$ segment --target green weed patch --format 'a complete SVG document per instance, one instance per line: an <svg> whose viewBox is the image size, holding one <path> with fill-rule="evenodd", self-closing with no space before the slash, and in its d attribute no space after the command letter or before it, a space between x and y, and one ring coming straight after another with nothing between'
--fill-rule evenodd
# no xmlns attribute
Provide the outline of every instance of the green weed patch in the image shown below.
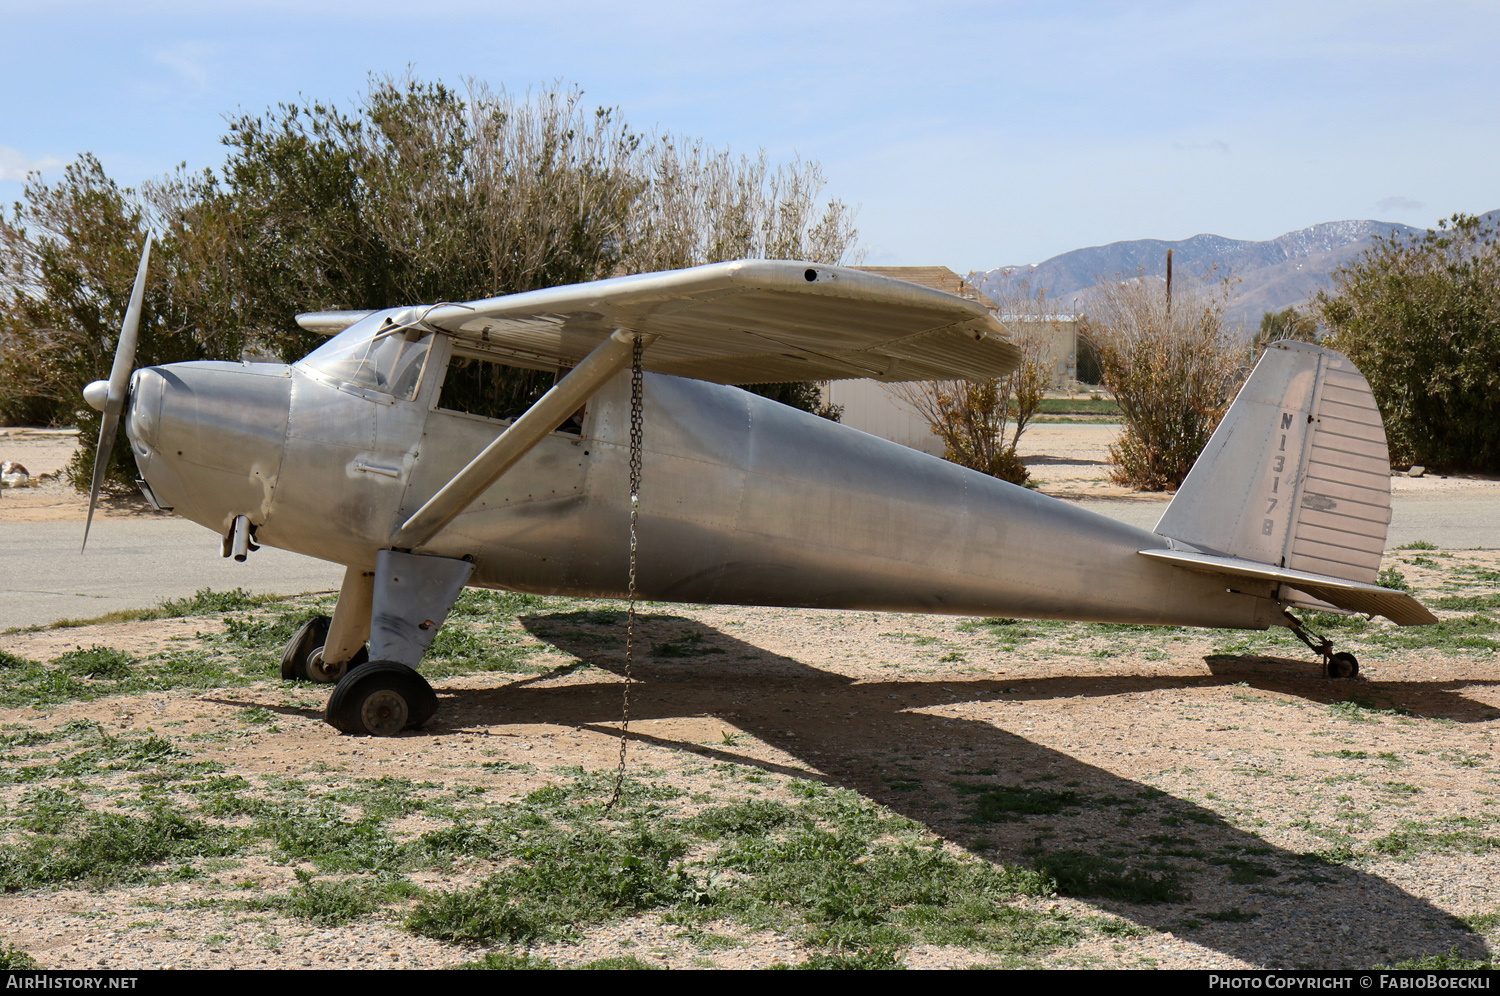
<svg viewBox="0 0 1500 996"><path fill-rule="evenodd" d="M552 834L519 848L520 864L493 876L477 887L432 895L422 901L406 920L409 929L424 936L460 943L533 943L538 941L576 939L579 928L674 905L692 888L680 861L687 847L677 835L639 826L625 833L575 828L571 834Z"/></svg>
<svg viewBox="0 0 1500 996"><path fill-rule="evenodd" d="M1385 857L1408 860L1427 853L1483 853L1500 851L1500 837L1482 832L1477 821L1467 818L1459 817L1431 825L1415 821L1404 821L1398 829L1371 841L1369 847L1372 853Z"/></svg>
<svg viewBox="0 0 1500 996"><path fill-rule="evenodd" d="M1076 793L1067 791L1062 792L1026 787L996 787L966 783L955 783L954 787L961 792L975 796L970 821L978 823L1011 822L1033 815L1053 815L1061 812L1066 808L1079 806L1079 798Z"/></svg>
<svg viewBox="0 0 1500 996"><path fill-rule="evenodd" d="M0 893L77 884L97 888L158 878L157 866L173 861L233 853L240 848L233 834L168 808L157 808L144 813L93 812L82 818L70 833L36 835L23 843L0 846Z"/></svg>
<svg viewBox="0 0 1500 996"><path fill-rule="evenodd" d="M1458 596L1443 596L1429 600L1428 606L1442 610L1478 613L1490 612L1500 608L1500 592L1486 594Z"/></svg>
<svg viewBox="0 0 1500 996"><path fill-rule="evenodd" d="M385 876L374 879L346 879L334 881L317 880L299 871L298 876L300 884L285 894L247 903L246 907L252 909L272 909L323 927L338 927L366 917L394 902L399 902L421 894L421 890L405 879Z"/></svg>
<svg viewBox="0 0 1500 996"><path fill-rule="evenodd" d="M1121 861L1082 851L1066 850L1043 855L1037 862L1038 871L1054 880L1061 894L1087 898L1100 898L1133 903L1152 904L1186 901L1192 897L1179 872L1172 870L1153 872L1143 869L1126 867Z"/></svg>

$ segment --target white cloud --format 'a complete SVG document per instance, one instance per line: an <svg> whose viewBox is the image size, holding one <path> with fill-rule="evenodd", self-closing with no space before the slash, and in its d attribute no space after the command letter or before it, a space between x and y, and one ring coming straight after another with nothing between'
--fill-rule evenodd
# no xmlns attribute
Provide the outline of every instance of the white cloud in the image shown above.
<svg viewBox="0 0 1500 996"><path fill-rule="evenodd" d="M1382 211L1393 211L1406 212L1422 210L1426 205L1422 202L1403 196L1395 195L1380 200L1376 206Z"/></svg>
<svg viewBox="0 0 1500 996"><path fill-rule="evenodd" d="M64 161L54 157L46 156L35 158L26 155L19 150L8 146L0 146L0 181L12 180L23 181L28 173L34 171L48 172L64 166Z"/></svg>
<svg viewBox="0 0 1500 996"><path fill-rule="evenodd" d="M1194 143L1173 143L1173 148L1178 151L1215 151L1227 155L1232 151L1226 142L1217 138L1206 142Z"/></svg>
<svg viewBox="0 0 1500 996"><path fill-rule="evenodd" d="M206 89L208 82L208 63L213 53L213 46L201 42L183 41L169 47L155 49L151 54L153 61L175 72L184 80L200 91Z"/></svg>

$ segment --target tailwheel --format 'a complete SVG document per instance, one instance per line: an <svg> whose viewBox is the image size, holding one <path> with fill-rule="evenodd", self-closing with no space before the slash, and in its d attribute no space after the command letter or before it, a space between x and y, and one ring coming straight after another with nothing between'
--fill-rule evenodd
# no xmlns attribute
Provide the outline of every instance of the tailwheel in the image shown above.
<svg viewBox="0 0 1500 996"><path fill-rule="evenodd" d="M1290 611L1284 613L1287 620L1287 625L1304 644L1324 659L1324 676L1333 679L1353 679L1358 677L1359 665L1356 656L1347 652L1334 652L1332 640L1310 633Z"/></svg>
<svg viewBox="0 0 1500 996"><path fill-rule="evenodd" d="M368 650L362 647L351 660L331 665L324 663L323 654L331 622L330 617L321 615L312 618L301 627L288 643L281 662L280 675L284 680L308 680L320 683L333 683L339 681L347 671L365 664L368 660Z"/></svg>
<svg viewBox="0 0 1500 996"><path fill-rule="evenodd" d="M1338 652L1330 655L1325 662L1325 675L1330 678L1341 679L1352 679L1358 677L1359 671L1359 666L1356 656L1347 652Z"/></svg>
<svg viewBox="0 0 1500 996"><path fill-rule="evenodd" d="M325 721L342 732L357 735L392 736L423 724L437 711L437 698L429 683L412 668L394 661L375 661L349 671L340 679L327 704Z"/></svg>

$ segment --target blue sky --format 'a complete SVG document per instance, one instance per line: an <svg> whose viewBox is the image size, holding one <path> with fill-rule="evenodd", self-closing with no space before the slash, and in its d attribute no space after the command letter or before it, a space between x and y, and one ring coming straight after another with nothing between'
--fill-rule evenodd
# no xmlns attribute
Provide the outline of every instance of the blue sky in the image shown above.
<svg viewBox="0 0 1500 996"><path fill-rule="evenodd" d="M587 102L618 107L634 128L698 136L739 151L818 160L831 180L827 192L855 205L870 264L945 264L960 272L1039 260L1074 248L1136 238L1180 239L1202 232L1259 240L1329 219L1376 218L1426 226L1455 212L1500 208L1500 3L1415 2L903 3L464 2L460 1L117 3L0 1L5 56L0 64L0 203L15 201L30 167L55 176L79 152L95 152L115 179L130 185L176 166L217 166L225 114L307 96L351 105L371 74L415 74L457 83L470 75L517 93L558 79L583 88Z"/></svg>

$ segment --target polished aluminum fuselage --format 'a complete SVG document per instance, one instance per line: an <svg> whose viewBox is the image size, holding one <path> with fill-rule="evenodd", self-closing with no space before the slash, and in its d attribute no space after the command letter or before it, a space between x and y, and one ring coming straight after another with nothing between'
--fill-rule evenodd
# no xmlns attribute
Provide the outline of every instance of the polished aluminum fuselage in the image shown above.
<svg viewBox="0 0 1500 996"><path fill-rule="evenodd" d="M1227 591L1224 580L1151 561L1136 552L1171 545L1160 536L733 388L669 376L645 376L643 483L640 492L638 594L656 600L1256 628L1275 622L1282 610L1272 597ZM507 425L438 407L439 377L429 375L410 402L339 386L302 365L187 363L139 371L127 425L143 476L159 503L223 535L240 514L255 524L257 542L356 567L371 568L398 528ZM623 598L627 583L629 371L612 379L589 403L582 434L552 433L417 552L474 561L473 585L552 594Z"/></svg>

